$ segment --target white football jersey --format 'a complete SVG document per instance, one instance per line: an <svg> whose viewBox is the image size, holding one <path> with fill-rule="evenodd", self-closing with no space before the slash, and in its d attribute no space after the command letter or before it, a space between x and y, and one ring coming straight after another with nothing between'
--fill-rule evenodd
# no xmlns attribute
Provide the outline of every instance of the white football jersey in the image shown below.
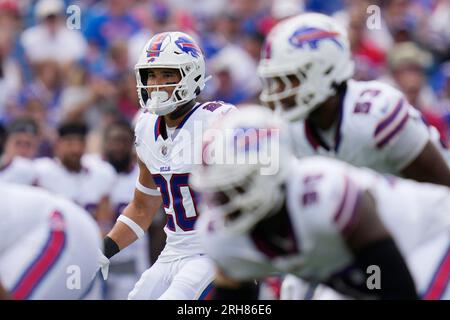
<svg viewBox="0 0 450 320"><path fill-rule="evenodd" d="M171 135L167 133L167 128L164 122L164 118L150 113L142 113L136 125L135 132L136 140L135 144L138 156L152 174L154 181L162 195L164 209L167 215L167 222L165 228L167 236L166 245L159 259L163 261L169 261L184 256L203 253L194 228L198 214L196 203L197 199L195 194L188 184L188 177L194 165L200 165L202 157L202 139L203 133L211 123L223 115L235 109L234 106L221 102L207 102L205 103L197 103Z"/></svg>
<svg viewBox="0 0 450 320"><path fill-rule="evenodd" d="M294 148L298 157L313 155L321 155L336 158L360 167L368 167L377 171L397 175L420 154L428 140L433 141L443 153L444 157L448 159L447 151L441 145L435 128L427 126L422 119L420 112L410 105L401 92L389 85L378 81L359 81L349 80L346 93L339 110L337 126L325 132L321 132L311 124L308 120L292 123L290 127Z"/></svg>
<svg viewBox="0 0 450 320"><path fill-rule="evenodd" d="M450 192L448 188L389 176L382 176L369 169L360 169L338 161L317 156L293 161L292 168L286 185L287 211L285 218L285 232L281 235L276 244L268 241L264 234L259 234L253 231L246 235L230 234L220 227L222 222L209 220L207 214L201 216L197 225L206 251L224 270L231 277L237 279L247 279L263 277L275 272L291 273L310 281L324 281L352 265L353 257L345 243L343 235L350 230L357 218L354 211L360 193L368 190L374 198L380 218L390 232L404 256L409 260L420 246L432 240L438 235L450 235ZM409 265L414 270L418 269Z"/></svg>
<svg viewBox="0 0 450 320"><path fill-rule="evenodd" d="M5 182L21 184L26 185L30 185L34 184L36 179L36 175L32 160L20 157L14 157L12 161L0 168L0 181Z"/></svg>
<svg viewBox="0 0 450 320"><path fill-rule="evenodd" d="M115 172L111 165L102 160L94 161L88 156L83 156L82 161L82 170L79 172L72 172L66 169L58 159L44 158L36 159L34 162L37 174L36 185L66 197L84 208L93 215L101 199L105 196L109 196L116 178Z"/></svg>

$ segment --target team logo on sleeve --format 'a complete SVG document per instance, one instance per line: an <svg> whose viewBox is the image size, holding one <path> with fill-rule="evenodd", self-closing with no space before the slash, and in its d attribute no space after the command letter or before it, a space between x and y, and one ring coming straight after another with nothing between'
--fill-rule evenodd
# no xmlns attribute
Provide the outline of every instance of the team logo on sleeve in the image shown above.
<svg viewBox="0 0 450 320"><path fill-rule="evenodd" d="M176 46L179 48L184 52L191 55L192 57L197 58L200 56L201 51L199 47L191 40L186 37L179 37L179 39L175 41Z"/></svg>
<svg viewBox="0 0 450 320"><path fill-rule="evenodd" d="M294 33L289 39L289 41L294 47L303 49L306 44L313 50L317 49L319 42L328 40L334 43L341 49L343 49L343 45L337 40L339 33L335 32L327 31L316 28L310 27L302 27L294 32Z"/></svg>
<svg viewBox="0 0 450 320"><path fill-rule="evenodd" d="M206 110L213 112L217 109L223 106L223 103L221 102L209 102L203 106L203 109Z"/></svg>

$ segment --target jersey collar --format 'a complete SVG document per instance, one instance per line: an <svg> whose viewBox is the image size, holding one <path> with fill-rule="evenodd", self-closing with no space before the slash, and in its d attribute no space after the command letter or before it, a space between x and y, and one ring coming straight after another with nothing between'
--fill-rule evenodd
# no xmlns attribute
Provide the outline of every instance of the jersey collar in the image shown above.
<svg viewBox="0 0 450 320"><path fill-rule="evenodd" d="M317 128L307 119L304 122L304 126L305 134L306 138L315 151L319 146L323 148L327 151L334 150L335 154L338 152L341 141L341 135L342 137L341 128L343 119L344 107L345 91L340 93L338 109L338 120L336 128L335 135L334 147L329 146L322 138L318 132Z"/></svg>
<svg viewBox="0 0 450 320"><path fill-rule="evenodd" d="M166 127L166 122L165 124L164 116L158 116L158 117L155 123L154 133L155 135L155 141L157 140L160 134L165 141L168 137ZM200 104L196 106L185 115L183 119L180 123L176 128L173 136L173 140L176 137L178 130L182 128L183 126L194 112L199 108Z"/></svg>

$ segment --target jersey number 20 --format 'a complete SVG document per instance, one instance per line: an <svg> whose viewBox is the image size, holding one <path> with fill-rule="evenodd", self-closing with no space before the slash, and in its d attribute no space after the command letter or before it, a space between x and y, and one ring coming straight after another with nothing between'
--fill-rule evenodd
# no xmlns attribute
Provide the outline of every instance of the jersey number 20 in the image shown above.
<svg viewBox="0 0 450 320"><path fill-rule="evenodd" d="M195 194L188 185L188 181L189 174L172 174L169 182L161 175L157 174L153 175L154 182L160 189L164 208L168 210L171 202L173 206L174 216L167 214L167 226L170 231L175 231L175 223L184 231L190 231L194 229L194 225L197 218L196 198ZM189 218L186 214L186 210L183 203L183 200L187 201L191 200L194 212ZM188 190L188 194L185 193L183 198L182 187ZM190 199L185 199L186 197L190 197ZM170 193L168 192L170 187Z"/></svg>

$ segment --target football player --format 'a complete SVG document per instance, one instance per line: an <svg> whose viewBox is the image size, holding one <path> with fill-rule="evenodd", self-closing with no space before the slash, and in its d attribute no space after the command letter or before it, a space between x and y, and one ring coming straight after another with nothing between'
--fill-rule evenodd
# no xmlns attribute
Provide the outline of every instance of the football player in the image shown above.
<svg viewBox="0 0 450 320"><path fill-rule="evenodd" d="M217 298L249 297L253 291L245 282L254 278L262 278L275 273L292 273L310 282L327 284L344 295L355 298L404 299L450 299L448 263L450 259L450 191L447 187L380 175L368 169L354 167L340 161L318 156L296 159L292 157L283 121L277 120L268 108L241 108L240 115L232 114L219 124L218 128L231 133L230 143L237 152L237 159L271 159L268 163L247 161L228 164L216 164L211 156L220 153L224 140L205 137L204 152L204 165L193 171L190 182L200 194L205 205L196 226L206 251L216 262L219 268ZM278 169L271 174L263 173L262 169L269 165ZM242 132L253 131L257 134L243 136Z"/></svg>
<svg viewBox="0 0 450 320"><path fill-rule="evenodd" d="M0 299L29 299L44 300L76 299L87 297L91 281L97 271L98 251L101 245L101 238L99 229L89 213L70 201L39 188L6 183L0 183L0 192L2 199L0 206L0 232L2 239L0 243Z"/></svg>
<svg viewBox="0 0 450 320"><path fill-rule="evenodd" d="M402 93L388 84L377 81L355 81L351 79L354 69L349 43L345 29L330 17L314 12L297 16L279 23L267 36L258 69L259 76L263 79L263 90L260 98L263 103L275 109L291 122L290 127L297 156L321 155L336 158L355 165L420 181L450 186L450 153L440 139L438 131L425 123L419 111L410 105ZM288 277L285 287L289 287L287 283L294 284L296 280Z"/></svg>
<svg viewBox="0 0 450 320"><path fill-rule="evenodd" d="M8 182L28 185L32 185L35 182L36 174L32 164L32 160L36 153L38 145L38 128L36 124L33 120L26 118L19 118L12 121L7 127L7 134L4 152L0 157L0 180L4 182Z"/></svg>
<svg viewBox="0 0 450 320"><path fill-rule="evenodd" d="M148 229L161 203L167 215L165 230L167 238L165 247L155 263L142 276L128 296L129 299L204 299L211 291L214 274L214 268L209 258L205 256L194 228L198 215L196 204L197 196L188 186L188 177L195 162L200 164L202 134L211 122L234 109L234 106L219 101L200 103L195 100L205 86L205 61L201 49L189 35L181 32L165 32L154 35L145 46L135 67L137 86L140 104L144 110L137 122L135 129L135 142L138 158L139 176L136 183L133 199L122 212L113 228L104 240L105 256L100 262L105 277L107 273L108 259L144 235L144 230Z"/></svg>
<svg viewBox="0 0 450 320"><path fill-rule="evenodd" d="M111 227L112 215L112 211L109 198L110 192L116 177L114 170L107 162L100 159L97 161L91 161L91 157L86 157L85 153L86 143L87 128L83 123L69 122L60 125L58 129L58 138L55 145L55 158L40 158L35 160L34 164L37 174L36 185L44 188L58 194L62 195L80 205L93 215L104 234Z"/></svg>
<svg viewBox="0 0 450 320"><path fill-rule="evenodd" d="M308 13L291 18L280 23L267 36L258 69L259 76L263 79L264 86L260 97L261 101L275 109L291 122L290 128L296 153L300 157L317 154L339 159L357 166L367 167L381 172L393 174L416 180L450 186L450 169L444 159L448 153L443 147L435 128L427 126L422 119L420 112L409 104L401 92L389 85L378 81L355 81L351 79L354 69L349 43L345 29L330 17L315 13Z"/></svg>

